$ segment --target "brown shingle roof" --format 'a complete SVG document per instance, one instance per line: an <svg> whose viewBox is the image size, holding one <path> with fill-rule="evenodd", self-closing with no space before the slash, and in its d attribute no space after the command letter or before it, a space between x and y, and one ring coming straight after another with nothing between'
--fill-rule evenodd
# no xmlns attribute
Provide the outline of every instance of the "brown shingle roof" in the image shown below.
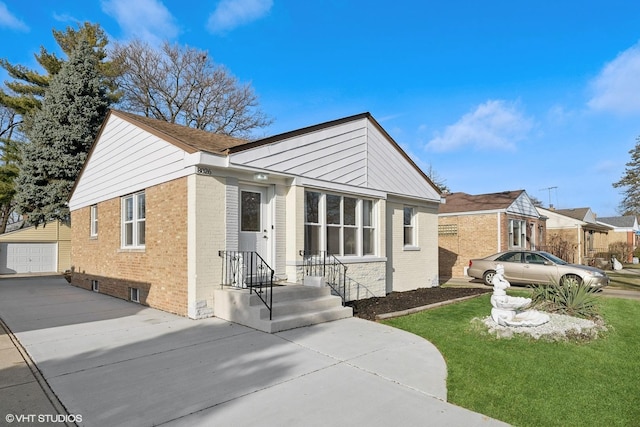
<svg viewBox="0 0 640 427"><path fill-rule="evenodd" d="M439 213L445 213L468 212L506 209L522 194L524 190L516 190L514 191L506 191L502 192L476 195L472 195L465 193L459 192L446 195L446 203L439 206Z"/></svg>
<svg viewBox="0 0 640 427"><path fill-rule="evenodd" d="M226 150L241 145L249 143L250 141L229 136L192 128L152 118L137 115L117 110L111 110L111 114L130 122L151 133L181 148L189 153L194 153L200 151L221 155L226 155Z"/></svg>
<svg viewBox="0 0 640 427"><path fill-rule="evenodd" d="M582 208L560 209L555 210L556 213L575 219L582 221L584 221L586 216L590 209L591 208L586 207Z"/></svg>

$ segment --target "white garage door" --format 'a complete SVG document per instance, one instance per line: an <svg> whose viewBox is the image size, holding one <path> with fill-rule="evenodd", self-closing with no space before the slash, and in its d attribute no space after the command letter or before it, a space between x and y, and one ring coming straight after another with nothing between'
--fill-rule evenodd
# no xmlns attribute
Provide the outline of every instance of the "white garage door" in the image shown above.
<svg viewBox="0 0 640 427"><path fill-rule="evenodd" d="M56 252L57 243L0 243L0 274L23 273L57 272L57 267Z"/></svg>

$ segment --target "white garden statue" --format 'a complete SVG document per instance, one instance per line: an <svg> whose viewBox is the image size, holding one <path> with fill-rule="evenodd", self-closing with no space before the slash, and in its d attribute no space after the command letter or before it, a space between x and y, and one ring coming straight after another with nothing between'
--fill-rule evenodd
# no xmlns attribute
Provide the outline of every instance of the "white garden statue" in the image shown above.
<svg viewBox="0 0 640 427"><path fill-rule="evenodd" d="M545 323L549 321L549 315L535 310L527 310L521 311L531 303L531 298L515 297L511 297L506 294L506 290L510 285L509 281L504 278L504 266L498 263L492 282L494 289L491 299L492 308L491 313L492 319L498 324L504 326L537 326Z"/></svg>

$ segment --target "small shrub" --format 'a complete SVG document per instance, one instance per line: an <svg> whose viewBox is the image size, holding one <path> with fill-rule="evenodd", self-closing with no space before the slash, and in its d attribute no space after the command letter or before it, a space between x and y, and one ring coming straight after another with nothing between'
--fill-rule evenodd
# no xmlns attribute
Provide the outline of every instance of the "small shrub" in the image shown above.
<svg viewBox="0 0 640 427"><path fill-rule="evenodd" d="M633 251L633 246L625 242L617 242L609 244L609 252L618 259L621 263L628 262L632 255Z"/></svg>
<svg viewBox="0 0 640 427"><path fill-rule="evenodd" d="M568 279L559 284L555 283L551 285L532 285L532 306L544 311L589 319L596 319L599 317L597 299L595 295L595 289L582 283L578 283L576 280Z"/></svg>

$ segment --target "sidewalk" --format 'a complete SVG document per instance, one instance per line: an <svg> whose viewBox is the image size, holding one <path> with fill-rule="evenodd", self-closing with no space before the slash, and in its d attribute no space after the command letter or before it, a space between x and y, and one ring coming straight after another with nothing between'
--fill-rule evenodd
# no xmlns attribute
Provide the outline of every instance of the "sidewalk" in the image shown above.
<svg viewBox="0 0 640 427"><path fill-rule="evenodd" d="M72 424L47 422L48 419L54 421L66 415L64 408L53 393L37 368L14 336L8 330L0 318L0 375L0 413L3 417L4 422L8 425L13 423L27 425L27 421L20 423L21 420L28 420L43 426L52 425L70 425ZM37 418L42 415L41 419Z"/></svg>

